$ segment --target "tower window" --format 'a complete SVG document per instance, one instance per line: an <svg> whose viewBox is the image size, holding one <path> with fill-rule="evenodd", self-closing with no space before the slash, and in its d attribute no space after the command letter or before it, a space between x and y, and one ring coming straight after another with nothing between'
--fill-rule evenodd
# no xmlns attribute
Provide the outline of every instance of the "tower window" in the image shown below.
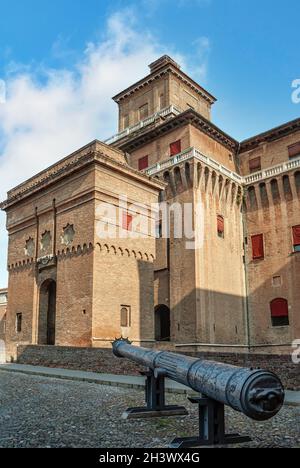
<svg viewBox="0 0 300 468"><path fill-rule="evenodd" d="M252 254L253 260L265 259L264 258L264 238L263 234L259 234L251 237L252 245Z"/></svg>
<svg viewBox="0 0 300 468"><path fill-rule="evenodd" d="M295 226L291 229L293 229L293 243L294 251L296 252L300 252L300 225L296 226Z"/></svg>
<svg viewBox="0 0 300 468"><path fill-rule="evenodd" d="M296 142L298 143L292 145L288 147L289 158L293 158L300 157L300 142Z"/></svg>
<svg viewBox="0 0 300 468"><path fill-rule="evenodd" d="M259 157L249 160L249 167L250 173L252 173L257 172L261 170L261 159L262 158Z"/></svg>
<svg viewBox="0 0 300 468"><path fill-rule="evenodd" d="M133 216L126 212L123 212L122 221L122 225L123 229L128 231L132 231L132 228Z"/></svg>
<svg viewBox="0 0 300 468"><path fill-rule="evenodd" d="M178 140L170 144L170 155L171 157L176 155L180 153L181 153L182 149L181 142L181 140Z"/></svg>
<svg viewBox="0 0 300 468"><path fill-rule="evenodd" d="M138 167L140 171L147 169L149 166L149 160L148 156L145 156L141 158L138 161Z"/></svg>
<svg viewBox="0 0 300 468"><path fill-rule="evenodd" d="M289 324L289 314L288 301L285 299L279 298L275 298L270 304L271 314L271 318L273 327L282 326L288 326Z"/></svg>
<svg viewBox="0 0 300 468"><path fill-rule="evenodd" d="M17 315L16 313L16 331L17 333L21 333L22 331L22 313L18 313Z"/></svg>
<svg viewBox="0 0 300 468"><path fill-rule="evenodd" d="M220 215L218 215L217 218L217 231L218 235L220 238L224 238L225 236L225 228L224 217Z"/></svg>

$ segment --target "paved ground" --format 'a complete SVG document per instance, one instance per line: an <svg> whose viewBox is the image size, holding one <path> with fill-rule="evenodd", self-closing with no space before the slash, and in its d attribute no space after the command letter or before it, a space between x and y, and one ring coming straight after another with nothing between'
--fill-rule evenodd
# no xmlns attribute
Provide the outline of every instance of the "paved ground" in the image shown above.
<svg viewBox="0 0 300 468"><path fill-rule="evenodd" d="M141 376L121 375L98 373L74 370L27 365L11 363L9 364L0 364L0 371L7 370L7 371L25 373L25 374L62 379L79 381L109 385L133 388L144 388L145 382L145 378ZM192 394L196 393L188 387L166 378L165 388L168 393L178 393ZM286 391L285 403L289 405L296 405L300 406L300 391Z"/></svg>
<svg viewBox="0 0 300 468"><path fill-rule="evenodd" d="M94 447L98 448L123 447L166 447L171 439L177 436L185 436L194 435L197 427L196 408L187 403L191 415L187 417L137 421L125 421L120 418L125 407L143 404L143 392L136 389L117 388L82 382L51 379L48 378L0 371L0 447ZM255 423L239 414L229 410L227 414L229 431L238 431L245 435L250 434L254 440L250 443L250 447L300 447L300 407L285 407L279 416L267 423ZM172 394L167 396L170 403L186 404L186 396Z"/></svg>

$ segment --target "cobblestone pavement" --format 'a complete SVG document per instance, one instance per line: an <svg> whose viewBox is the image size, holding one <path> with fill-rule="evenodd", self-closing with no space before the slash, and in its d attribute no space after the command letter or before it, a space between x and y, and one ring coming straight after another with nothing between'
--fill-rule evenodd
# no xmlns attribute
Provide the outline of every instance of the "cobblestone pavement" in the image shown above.
<svg viewBox="0 0 300 468"><path fill-rule="evenodd" d="M6 372L0 372L0 447L73 447L116 448L131 447L154 448L167 447L172 438L197 435L197 409L187 402L184 395L167 395L168 403L186 404L190 412L190 416L176 418L133 421L126 421L121 419L122 412L128 407L143 405L143 392L138 390L110 387L93 384L52 379ZM228 430L252 436L253 442L244 446L257 447L300 447L300 407L285 407L276 418L266 423L256 423L231 410L227 410Z"/></svg>

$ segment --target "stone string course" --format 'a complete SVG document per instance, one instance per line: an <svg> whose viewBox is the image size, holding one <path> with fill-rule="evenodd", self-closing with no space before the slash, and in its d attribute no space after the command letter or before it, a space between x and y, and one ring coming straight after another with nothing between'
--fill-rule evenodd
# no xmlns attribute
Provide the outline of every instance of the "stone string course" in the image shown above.
<svg viewBox="0 0 300 468"><path fill-rule="evenodd" d="M125 359L119 359L114 357L110 349L61 347L57 346L53 347L29 345L23 345L18 347L18 363L22 364L51 367L52 368L62 368L120 375L139 375L139 372L146 369ZM213 360L243 367L247 367L262 368L276 373L281 379L286 389L291 390L300 390L300 365L293 364L290 355L235 354L223 353L190 353L190 355L199 357L203 359Z"/></svg>

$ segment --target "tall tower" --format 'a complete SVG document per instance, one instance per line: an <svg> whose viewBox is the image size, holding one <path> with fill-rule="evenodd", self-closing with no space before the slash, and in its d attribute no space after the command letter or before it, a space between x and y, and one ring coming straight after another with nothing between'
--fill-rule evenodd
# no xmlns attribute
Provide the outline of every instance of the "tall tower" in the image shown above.
<svg viewBox="0 0 300 468"><path fill-rule="evenodd" d="M245 280L243 260L243 229L241 209L242 201L242 186L236 163L238 143L215 126L211 121L211 108L216 99L181 70L179 65L166 55L150 65L150 74L114 97L119 107L119 133L107 142L128 153L131 166L167 183L167 189L161 196L170 209L170 238L157 238L157 259L155 265L155 316L156 340L161 341L172 341L175 345L190 350L189 344L244 345L246 340L245 297ZM187 226L188 220L182 221L183 235L178 234L178 218L174 213L190 213L191 226ZM198 241L195 247L188 230L193 230ZM177 218L177 233L173 225ZM161 226L156 230L161 233Z"/></svg>

